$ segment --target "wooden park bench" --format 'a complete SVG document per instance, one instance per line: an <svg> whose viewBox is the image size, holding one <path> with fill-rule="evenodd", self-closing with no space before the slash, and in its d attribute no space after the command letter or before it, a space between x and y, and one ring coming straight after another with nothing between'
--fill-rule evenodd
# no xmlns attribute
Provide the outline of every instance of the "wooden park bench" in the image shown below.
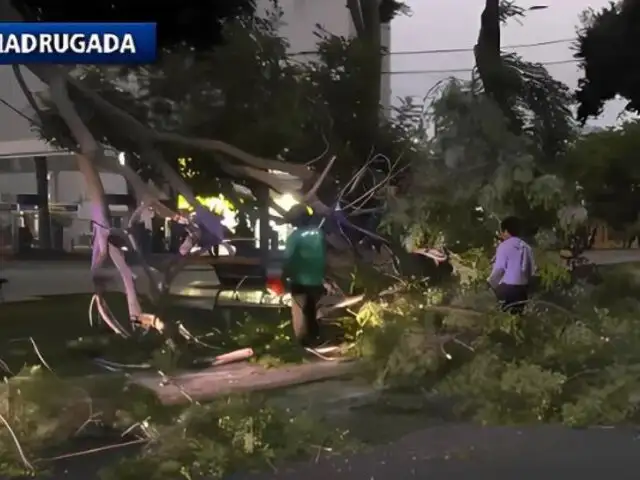
<svg viewBox="0 0 640 480"><path fill-rule="evenodd" d="M278 254L272 255L273 259L266 263L259 249L253 247L243 249L230 256L215 255L214 253L194 257L188 260L190 265L206 265L206 270L213 269L218 280L216 284L210 284L203 288L212 291L213 307L215 307L224 293L232 292L231 299L236 302L227 303L224 307L240 306L246 306L247 302L242 301L241 294L256 292L260 295L257 305L275 307L285 307L284 297L280 296L277 302L273 302L274 295L267 290L267 274L269 269L278 270Z"/></svg>

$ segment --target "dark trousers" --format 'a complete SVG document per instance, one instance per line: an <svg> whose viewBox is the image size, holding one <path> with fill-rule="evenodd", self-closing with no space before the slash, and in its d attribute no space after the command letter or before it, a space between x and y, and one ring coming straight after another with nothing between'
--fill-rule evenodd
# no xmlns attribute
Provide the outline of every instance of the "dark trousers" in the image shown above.
<svg viewBox="0 0 640 480"><path fill-rule="evenodd" d="M498 300L501 306L502 310L514 314L519 315L523 313L526 301L528 300L529 285L519 285L499 284L495 291Z"/></svg>
<svg viewBox="0 0 640 480"><path fill-rule="evenodd" d="M320 326L317 317L317 304L324 294L324 288L322 285L318 286L314 286L295 284L291 284L292 306L292 322L296 338L305 346L309 346L319 338L320 330Z"/></svg>

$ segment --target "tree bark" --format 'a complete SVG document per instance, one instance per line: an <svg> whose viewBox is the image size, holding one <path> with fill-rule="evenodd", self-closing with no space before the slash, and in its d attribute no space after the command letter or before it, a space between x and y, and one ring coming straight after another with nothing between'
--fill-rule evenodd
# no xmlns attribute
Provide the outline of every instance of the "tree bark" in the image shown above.
<svg viewBox="0 0 640 480"><path fill-rule="evenodd" d="M259 245L261 257L265 265L270 256L270 246L271 228L269 223L270 219L269 211L270 197L270 189L262 184L255 189L258 201L259 231Z"/></svg>
<svg viewBox="0 0 640 480"><path fill-rule="evenodd" d="M499 79L501 75L502 65L500 50L501 43L499 9L499 0L485 0L485 7L481 15L481 23L477 43L474 50L476 65L486 93L496 99L500 106L504 107L504 94L499 87L500 84Z"/></svg>
<svg viewBox="0 0 640 480"><path fill-rule="evenodd" d="M48 167L47 158L43 156L38 156L34 158L36 180L37 192L38 220L38 243L40 248L44 250L52 250L51 220L49 206L49 196Z"/></svg>
<svg viewBox="0 0 640 480"><path fill-rule="evenodd" d="M132 270L126 263L121 251L109 244L110 222L104 188L98 172L95 166L96 160L104 155L103 150L79 116L76 111L68 96L65 76L59 75L54 77L50 84L51 97L64 121L68 126L80 147L82 154L77 154L78 166L85 179L91 205L91 213L94 226L94 243L91 269L97 289L99 290L99 271L109 254L119 272L123 282L127 300L130 318L137 319L143 313L138 299Z"/></svg>
<svg viewBox="0 0 640 480"><path fill-rule="evenodd" d="M350 13L356 32L357 37L356 41L361 42L365 47L366 52L364 62L366 83L363 85L362 100L365 106L363 110L365 117L360 119L364 128L361 148L363 152L368 151L375 142L376 135L380 125L380 107L382 64L381 28L380 7L380 0L347 0L347 7Z"/></svg>
<svg viewBox="0 0 640 480"><path fill-rule="evenodd" d="M485 7L481 15L481 24L477 42L474 53L477 69L486 94L496 102L509 122L512 131L517 134L521 132L521 125L513 109L513 87L510 81L510 76L502 61L501 48L500 0L485 0Z"/></svg>
<svg viewBox="0 0 640 480"><path fill-rule="evenodd" d="M382 67L382 56L381 33L380 0L361 0L362 6L362 11L365 28L365 33L364 38L368 43L371 49L371 81L369 95L372 108L375 108L375 126L376 130L379 123Z"/></svg>

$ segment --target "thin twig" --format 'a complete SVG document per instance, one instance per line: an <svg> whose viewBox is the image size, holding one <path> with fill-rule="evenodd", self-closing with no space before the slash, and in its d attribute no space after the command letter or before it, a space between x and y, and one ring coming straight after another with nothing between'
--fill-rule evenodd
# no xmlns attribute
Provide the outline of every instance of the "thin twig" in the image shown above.
<svg viewBox="0 0 640 480"><path fill-rule="evenodd" d="M21 460L26 468L32 472L36 471L31 463L30 463L25 454L21 444L17 437L17 436L7 420L1 413L0 415L0 422L2 422L9 432L20 457Z"/></svg>
<svg viewBox="0 0 640 480"><path fill-rule="evenodd" d="M426 311L431 311L437 313L443 313L450 314L455 313L472 316L483 316L488 314L490 312L484 312L468 309L456 307L437 305L427 305L423 307Z"/></svg>
<svg viewBox="0 0 640 480"><path fill-rule="evenodd" d="M88 312L89 326L92 327L94 326L93 317L93 312L97 296L94 293L91 298L88 309Z"/></svg>
<svg viewBox="0 0 640 480"><path fill-rule="evenodd" d="M463 342L457 338L452 338L454 339L450 340L466 348L472 352L475 352L475 349L469 345L464 342Z"/></svg>
<svg viewBox="0 0 640 480"><path fill-rule="evenodd" d="M265 458L265 461L269 467L273 470L274 473L278 473L278 470L271 460L269 458Z"/></svg>
<svg viewBox="0 0 640 480"><path fill-rule="evenodd" d="M219 348L208 344L200 340L194 335L184 326L182 322L178 322L178 328L180 333L185 339L193 342L201 346L211 349L216 350L220 350Z"/></svg>
<svg viewBox="0 0 640 480"><path fill-rule="evenodd" d="M322 445L311 445L311 447L315 447L317 450L317 452L314 463L318 463L319 462L322 451L330 452L330 453L334 451L330 448Z"/></svg>
<svg viewBox="0 0 640 480"><path fill-rule="evenodd" d="M303 348L309 353L325 361L335 361L338 359L326 356L312 348L308 347Z"/></svg>
<svg viewBox="0 0 640 480"><path fill-rule="evenodd" d="M160 370L156 372L161 376L162 380L162 384L163 386L167 385L171 385L177 388L180 394L186 398L189 402L195 405L200 405L199 401L194 400L192 396L187 393L182 386L173 381L170 377Z"/></svg>
<svg viewBox="0 0 640 480"><path fill-rule="evenodd" d="M149 439L153 437L149 431L145 424L152 418L148 417L143 420L135 423L121 433L121 438L126 436L130 434L135 428L139 428L145 436Z"/></svg>
<svg viewBox="0 0 640 480"><path fill-rule="evenodd" d="M147 443L149 442L149 439L138 439L130 441L86 450L57 456L40 459L38 459L38 462L49 462L81 456L86 455L97 453L118 448L121 448L138 444Z"/></svg>
<svg viewBox="0 0 640 480"><path fill-rule="evenodd" d="M325 145L324 150L321 154L317 156L313 159L305 163L305 166L309 167L310 166L316 163L320 160L326 156L330 149L330 144L326 137L326 136L322 130L321 132L320 131L321 135L323 141Z"/></svg>
<svg viewBox="0 0 640 480"><path fill-rule="evenodd" d="M38 348L36 343L32 337L29 337L29 340L38 358L42 364L46 368L51 372L53 373L53 370L46 361L40 352Z"/></svg>
<svg viewBox="0 0 640 480"><path fill-rule="evenodd" d="M11 375L14 375L7 363L4 360L0 359L0 368L1 368L7 373Z"/></svg>
<svg viewBox="0 0 640 480"><path fill-rule="evenodd" d="M93 414L91 413L92 407L90 404L90 415L88 419L81 425L76 430L73 435L74 436L78 436L86 427L92 423L96 422L96 420L102 416L102 412L97 412L99 413Z"/></svg>

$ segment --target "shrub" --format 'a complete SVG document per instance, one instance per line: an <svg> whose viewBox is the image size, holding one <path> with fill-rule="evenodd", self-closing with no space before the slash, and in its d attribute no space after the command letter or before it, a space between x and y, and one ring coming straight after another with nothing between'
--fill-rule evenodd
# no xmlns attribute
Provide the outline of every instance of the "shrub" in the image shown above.
<svg viewBox="0 0 640 480"><path fill-rule="evenodd" d="M524 316L514 316L498 311L491 294L476 285L437 295L432 291L399 295L393 302L367 306L360 312L377 318L361 336L359 352L381 385L388 388L412 385L414 389L431 392L449 400L456 415L485 423L503 423L562 422L574 426L617 423L633 420L638 412L640 357L640 331L637 327L637 314L640 304L634 297L634 277L613 272L598 286L567 284L564 279L539 292L531 301ZM555 302L549 302L548 290L552 290Z"/></svg>

